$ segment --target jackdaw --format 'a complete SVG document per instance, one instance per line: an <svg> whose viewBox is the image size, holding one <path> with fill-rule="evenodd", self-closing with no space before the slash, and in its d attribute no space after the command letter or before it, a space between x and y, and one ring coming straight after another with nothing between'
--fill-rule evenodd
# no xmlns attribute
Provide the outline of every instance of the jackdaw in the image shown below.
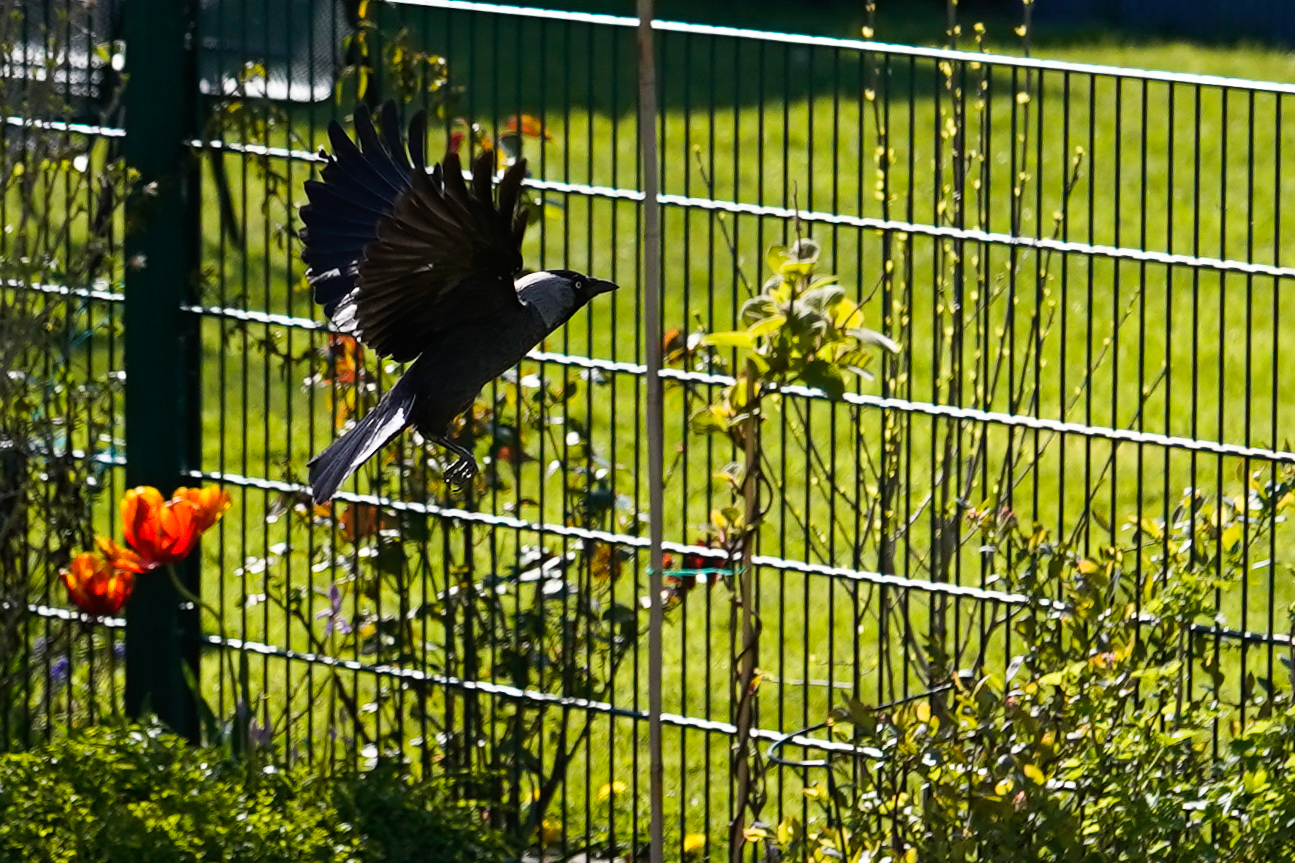
<svg viewBox="0 0 1295 863"><path fill-rule="evenodd" d="M312 294L339 332L353 336L381 356L412 364L372 411L308 463L313 500L325 503L358 467L409 425L459 457L445 472L446 481L459 486L471 480L478 468L472 453L449 439L449 424L471 406L484 385L506 371L596 295L615 289L617 285L565 269L523 274L520 248L528 213L519 203L526 162L519 158L492 189L496 154L488 149L474 162L470 187L465 183L458 153L450 152L429 173L425 167L425 114L419 113L409 126L407 159L393 102L382 108L380 137L365 106L357 107L354 116L358 147L335 120L327 129L333 150L318 180L304 184L310 203L301 208L303 253Z"/></svg>

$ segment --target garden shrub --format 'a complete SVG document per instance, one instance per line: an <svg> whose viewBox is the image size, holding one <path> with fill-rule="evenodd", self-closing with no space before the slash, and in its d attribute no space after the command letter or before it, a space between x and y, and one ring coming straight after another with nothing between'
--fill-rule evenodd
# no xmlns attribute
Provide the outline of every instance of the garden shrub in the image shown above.
<svg viewBox="0 0 1295 863"><path fill-rule="evenodd" d="M482 812L464 803L452 802L448 785L434 782L417 782L395 764L380 764L374 769L345 776L333 784L333 801L340 820L352 824L363 840L364 859L389 863L488 863L513 859L500 833L487 827Z"/></svg>
<svg viewBox="0 0 1295 863"><path fill-rule="evenodd" d="M790 817L764 838L792 855L818 860L917 861L1049 861L1082 863L1131 860L1249 863L1295 859L1295 703L1290 690L1290 647L1273 644L1269 672L1238 673L1240 639L1222 637L1226 621L1217 599L1265 561L1262 551L1281 537L1295 499L1295 470L1268 479L1256 472L1242 494L1210 497L1190 490L1168 519L1131 519L1122 545L1085 551L1035 525L1023 526L1007 508L989 507L967 513L973 536L1004 589L1050 602L1000 611L995 627L1012 630L1015 657L1003 671L983 666L959 671L935 692L881 709L852 700L833 713L834 737L855 743L859 754L813 776L805 795L814 803L808 823Z"/></svg>
<svg viewBox="0 0 1295 863"><path fill-rule="evenodd" d="M0 757L0 861L120 861L134 863L190 861L338 861L358 859L357 844L309 785L272 768L256 770L224 758L216 750L191 747L182 740L153 728L94 727L34 751Z"/></svg>
<svg viewBox="0 0 1295 863"><path fill-rule="evenodd" d="M187 861L285 861L354 861L360 863L505 859L503 842L468 805L451 800L439 784L415 782L395 766L325 778L305 769L287 770L229 758L225 749L193 746L158 729L125 725L93 727L33 751L0 756L0 863L43 863L62 860L80 863L183 863Z"/></svg>

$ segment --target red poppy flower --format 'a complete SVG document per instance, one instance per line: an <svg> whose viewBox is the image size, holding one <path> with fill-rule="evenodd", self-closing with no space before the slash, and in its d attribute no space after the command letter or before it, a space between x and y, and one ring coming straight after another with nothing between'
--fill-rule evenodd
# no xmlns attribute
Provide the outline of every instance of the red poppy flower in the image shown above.
<svg viewBox="0 0 1295 863"><path fill-rule="evenodd" d="M156 488L143 486L126 491L120 506L126 541L138 554L144 571L184 559L193 549L202 533L217 522L229 505L228 494L217 488L197 489L179 488L171 500L165 502Z"/></svg>
<svg viewBox="0 0 1295 863"><path fill-rule="evenodd" d="M109 561L97 554L88 552L79 555L71 561L69 568L63 569L60 573L68 589L71 601L84 613L95 616L113 615L119 612L133 591L135 576L134 572L116 567Z"/></svg>

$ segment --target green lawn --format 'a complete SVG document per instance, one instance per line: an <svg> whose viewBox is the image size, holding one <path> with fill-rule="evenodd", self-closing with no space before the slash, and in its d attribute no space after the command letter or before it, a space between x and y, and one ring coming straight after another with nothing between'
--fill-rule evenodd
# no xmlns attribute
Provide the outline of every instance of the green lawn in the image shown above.
<svg viewBox="0 0 1295 863"><path fill-rule="evenodd" d="M1032 236L1265 263L1286 263L1279 206L1295 192L1295 112L1288 98L1049 72L1040 76L927 61L673 35L663 37L663 179L669 194ZM801 227L824 244L823 267L867 303L868 322L904 344L889 390L903 398L1284 449L1293 407L1278 394L1293 365L1276 279L1073 255L1044 256L1007 246L808 222ZM899 467L887 524L913 522L895 550L898 574L982 586L990 576L971 541L943 573L929 572L930 506L945 468L966 507L994 500L1057 534L1073 531L1090 493L1097 523L1078 545L1123 542L1129 517L1163 517L1193 479L1205 493L1240 494L1244 472L1262 464L1125 443L1111 462L1111 443L989 427L983 461L969 462L983 430L968 423L949 462L942 453L949 422L906 414L893 417ZM636 189L632 33L453 15L408 16L411 41L444 53L463 92L459 113L493 129L514 112L540 116L553 142L528 150L537 179ZM767 569L761 572L761 726L788 730L823 721L833 681L874 704L921 688L896 615L906 613L920 642L927 628L928 596ZM207 319L203 324L203 469L275 480L304 477L306 460L330 439L333 389L302 384L319 362L283 363L325 345L308 330ZM346 608L408 611L449 584L441 530L408 538L405 605L392 589L357 597L347 573L355 561L319 562L328 531L296 528L278 493L246 488L206 552L205 594L223 609L230 634L311 650L301 626L263 597L287 583L321 592L303 614L312 618L334 580L344 582ZM803 419L790 399L767 433L775 498L761 553L865 570L879 569L876 533L854 515L877 500L882 416L876 409L816 404ZM511 488L480 502L485 512L559 525L572 522L561 491L580 476L547 473L570 419L583 423L616 491L628 500L605 528L638 534L633 505L646 508L640 379L620 372L591 385L574 368L528 363L521 371L578 386L568 407L551 415L556 434L523 438L531 461ZM528 264L582 268L626 287L578 316L547 350L641 363L636 272L640 232L632 202L547 192L547 217L527 235ZM224 158L243 245L222 234L209 165L204 168L203 303L320 319L303 290L294 219L255 167L231 155ZM764 249L789 237L779 218L670 207L664 219L666 327L729 329L748 284L764 280ZM694 591L667 624L666 711L728 720L729 593ZM1034 54L1059 59L1293 82L1295 60L1275 50L1122 42L1107 35L1039 32ZM699 396L672 385L666 395L668 540L694 542L727 493L715 475L734 457L727 443L688 435L686 421ZM695 730L666 735L672 826L721 840L728 816L728 738ZM603 817L597 789L613 779L646 782L646 728L600 716L563 798L572 826ZM250 683L290 745L326 744L335 704L309 702L325 672L256 658ZM1228 625L1265 630L1293 595L1276 574L1290 541L1279 542L1273 563L1250 573L1250 599L1221 598ZM522 544L575 551L575 542L502 528L487 542L476 529L475 578L507 569ZM854 36L862 22L763 8L735 24ZM384 701L370 721L414 735L413 692L363 680L359 701ZM985 636L985 608L961 599L950 611L969 665ZM325 142L322 127L337 105L293 113L290 127L305 150ZM797 775L773 775L765 821L799 810ZM612 700L645 708L646 661L623 666ZM877 39L938 42L941 34L916 19L879 21ZM1008 665L1014 636L997 628L985 653L991 670ZM1008 447L1022 447L1011 496L996 487ZM297 204L308 167L275 160ZM461 657L430 652L426 670L463 675ZM614 600L632 605L644 591L624 575L611 589ZM991 22L996 51L1011 51L1006 22ZM1255 647L1247 667L1263 677L1272 656ZM661 18L688 18L689 6L662 3ZM427 642L445 642L440 622L423 621ZM203 668L214 693L220 670L214 656ZM443 717L452 706L439 692L428 703ZM367 493L380 473L369 467L357 488ZM383 493L399 497L400 479L387 475ZM878 608L898 603L884 632ZM221 707L231 709L234 693L225 679ZM881 382L861 382L861 393L880 394ZM832 499L826 474L847 494ZM386 657L343 652L371 664Z"/></svg>

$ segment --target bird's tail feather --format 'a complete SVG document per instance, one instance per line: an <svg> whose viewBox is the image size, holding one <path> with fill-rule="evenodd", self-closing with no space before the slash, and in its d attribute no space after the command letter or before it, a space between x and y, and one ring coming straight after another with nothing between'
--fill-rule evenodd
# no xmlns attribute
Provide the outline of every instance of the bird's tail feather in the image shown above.
<svg viewBox="0 0 1295 863"><path fill-rule="evenodd" d="M376 407L362 418L356 425L311 459L308 465L313 499L317 503L327 502L347 478L362 464L409 424L416 390L401 379L384 397Z"/></svg>

